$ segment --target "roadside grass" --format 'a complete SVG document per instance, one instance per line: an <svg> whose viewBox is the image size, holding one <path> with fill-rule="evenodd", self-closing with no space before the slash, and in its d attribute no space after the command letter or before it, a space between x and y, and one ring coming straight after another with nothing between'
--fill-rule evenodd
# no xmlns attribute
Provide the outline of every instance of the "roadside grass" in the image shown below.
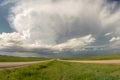
<svg viewBox="0 0 120 80"><path fill-rule="evenodd" d="M29 57L19 57L7 56L0 56L0 62L24 62L35 61L48 60L50 59L48 58L41 58Z"/></svg>
<svg viewBox="0 0 120 80"><path fill-rule="evenodd" d="M63 62L57 61L53 61L51 62L41 63L39 64L31 65L27 67L23 67L14 69L8 69L0 70L0 80L120 80L120 65L104 64L83 64L77 63Z"/></svg>
<svg viewBox="0 0 120 80"><path fill-rule="evenodd" d="M120 54L112 54L108 55L96 56L83 58L62 58L65 60L120 60Z"/></svg>

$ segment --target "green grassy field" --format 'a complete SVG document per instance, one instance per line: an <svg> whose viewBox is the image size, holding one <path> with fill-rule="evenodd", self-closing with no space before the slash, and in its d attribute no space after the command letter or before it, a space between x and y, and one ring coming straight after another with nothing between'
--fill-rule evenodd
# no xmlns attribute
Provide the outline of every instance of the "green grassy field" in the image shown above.
<svg viewBox="0 0 120 80"><path fill-rule="evenodd" d="M0 62L22 62L35 61L48 60L50 58L39 58L27 57L28 58L24 57L18 57L6 56L0 56Z"/></svg>
<svg viewBox="0 0 120 80"><path fill-rule="evenodd" d="M112 54L108 55L98 56L89 57L85 58L63 58L66 60L120 60L120 54Z"/></svg>
<svg viewBox="0 0 120 80"><path fill-rule="evenodd" d="M120 65L104 64L88 64L72 63L67 62L51 61L53 62L49 62L33 65L27 67L23 67L14 69L8 69L0 70L0 80L120 80Z"/></svg>

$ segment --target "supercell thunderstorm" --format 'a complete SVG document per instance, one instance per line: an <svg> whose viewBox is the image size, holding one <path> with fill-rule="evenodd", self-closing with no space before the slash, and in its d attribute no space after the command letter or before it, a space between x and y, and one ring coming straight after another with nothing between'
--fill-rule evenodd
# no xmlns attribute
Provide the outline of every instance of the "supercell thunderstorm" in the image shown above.
<svg viewBox="0 0 120 80"><path fill-rule="evenodd" d="M21 52L25 53L25 54L21 56L29 55L30 52L44 55L49 56L53 54L53 53L58 55L61 54L65 54L69 52L70 53L66 55L71 55L76 53L76 54L84 52L104 51L112 49L116 49L115 50L120 48L120 18L120 9L116 2L109 2L106 0L14 0L11 2L10 0L6 0L0 5L5 6L6 6L10 4L15 4L9 8L8 22L10 23L11 27L15 31L12 33L4 33L0 34L0 41L1 41L0 45L0 49L3 51L10 52L8 51L15 52Z"/></svg>

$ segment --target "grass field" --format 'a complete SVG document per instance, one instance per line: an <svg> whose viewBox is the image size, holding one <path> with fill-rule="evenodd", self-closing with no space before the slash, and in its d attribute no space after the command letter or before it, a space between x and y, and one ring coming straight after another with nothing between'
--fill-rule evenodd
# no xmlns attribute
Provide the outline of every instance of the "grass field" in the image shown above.
<svg viewBox="0 0 120 80"><path fill-rule="evenodd" d="M102 64L87 64L73 63L65 62L54 61L50 62L44 63L28 66L29 67L24 67L13 69L8 69L0 70L0 80L120 80L120 65L114 65L108 64L110 65Z"/></svg>
<svg viewBox="0 0 120 80"><path fill-rule="evenodd" d="M66 60L120 60L120 54L112 54L108 55L98 56L89 57L85 58L63 58Z"/></svg>
<svg viewBox="0 0 120 80"><path fill-rule="evenodd" d="M50 58L39 58L29 57L25 58L27 57L18 57L6 56L0 56L0 62L22 62L35 61L48 60Z"/></svg>

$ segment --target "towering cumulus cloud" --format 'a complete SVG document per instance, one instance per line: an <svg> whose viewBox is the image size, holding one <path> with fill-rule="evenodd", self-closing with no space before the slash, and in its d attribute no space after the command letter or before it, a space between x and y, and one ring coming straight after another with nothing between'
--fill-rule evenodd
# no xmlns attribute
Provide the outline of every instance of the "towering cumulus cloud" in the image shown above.
<svg viewBox="0 0 120 80"><path fill-rule="evenodd" d="M53 53L60 53L64 54L68 52L72 53L68 55L70 55L77 52L77 54L83 52L87 51L87 52L91 51L102 50L104 51L115 48L120 48L119 45L115 45L115 43L118 43L120 39L118 39L120 35L120 22L119 24L120 18L120 9L117 2L116 1L102 0L17 0L9 1L11 0L6 0L0 5L5 6L6 6L10 4L14 5L10 7L9 11L8 20L11 26L15 31L14 33L8 33L4 34L4 33L0 35L0 41L6 40L6 44L10 43L8 47L8 45L4 45L4 51L8 51L9 47L12 51L16 50L15 46L20 47L22 47L23 50L20 49L20 51L31 52L27 49L30 49L32 53L36 53L43 54L44 53L49 55ZM5 36L7 35L10 37L2 37ZM6 38L10 38L7 41ZM112 47L113 45L118 47ZM17 40L16 38L17 35ZM2 48L3 50L3 45Z"/></svg>

